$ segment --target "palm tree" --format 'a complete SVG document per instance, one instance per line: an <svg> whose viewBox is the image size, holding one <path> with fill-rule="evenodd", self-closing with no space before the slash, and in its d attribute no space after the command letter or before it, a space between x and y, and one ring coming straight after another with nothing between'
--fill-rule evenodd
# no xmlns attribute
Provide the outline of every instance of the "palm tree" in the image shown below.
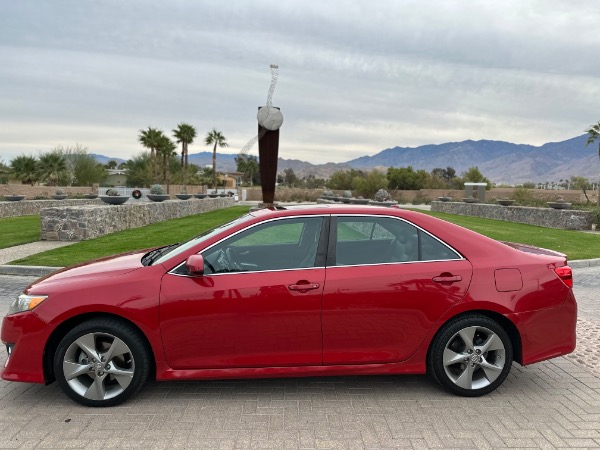
<svg viewBox="0 0 600 450"><path fill-rule="evenodd" d="M206 145L213 145L213 159L212 157L213 165L213 189L217 190L216 189L217 185L216 176L216 152L217 146L223 148L228 146L226 139L222 133L213 128L213 130L207 133L204 141Z"/></svg>
<svg viewBox="0 0 600 450"><path fill-rule="evenodd" d="M150 157L152 172L152 176L157 179L157 167L156 163L157 153L157 149L159 145L161 140L164 136L162 131L154 128L148 127L147 130L140 130L138 138L139 142L146 148L150 149Z"/></svg>
<svg viewBox="0 0 600 450"><path fill-rule="evenodd" d="M175 143L166 136L162 135L161 139L160 139L156 148L157 154L162 156L162 164L163 172L162 183L166 185L168 191L169 179L169 161L171 157L176 155L175 151L177 147Z"/></svg>
<svg viewBox="0 0 600 450"><path fill-rule="evenodd" d="M172 130L177 142L181 144L182 148L181 153L181 161L182 171L188 167L188 145L191 144L196 136L196 129L191 125L184 123L179 123L177 129Z"/></svg>
<svg viewBox="0 0 600 450"><path fill-rule="evenodd" d="M36 158L32 156L18 156L11 160L10 165L13 171L14 176L20 180L24 183L30 184L33 186L38 179L37 165Z"/></svg>
<svg viewBox="0 0 600 450"><path fill-rule="evenodd" d="M40 155L37 164L37 171L40 180L46 182L52 186L56 186L59 178L65 174L67 170L67 165L64 156L58 152L51 152Z"/></svg>
<svg viewBox="0 0 600 450"><path fill-rule="evenodd" d="M585 132L589 135L586 142L586 146L591 144L595 142L595 141L599 141L598 155L600 159L600 121L595 125L593 125ZM597 203L600 207L600 182L598 184L599 189Z"/></svg>

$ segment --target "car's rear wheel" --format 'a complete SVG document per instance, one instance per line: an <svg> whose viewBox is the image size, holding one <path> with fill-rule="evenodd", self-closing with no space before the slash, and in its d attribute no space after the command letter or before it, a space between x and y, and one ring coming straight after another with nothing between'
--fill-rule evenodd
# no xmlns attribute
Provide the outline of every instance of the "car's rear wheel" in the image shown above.
<svg viewBox="0 0 600 450"><path fill-rule="evenodd" d="M80 324L67 333L59 343L54 358L54 369L57 380L64 392L73 400L83 405L96 407L113 406L121 403L139 390L147 379L150 371L150 359L143 339L138 331L126 323L110 318L99 318L90 320Z"/></svg>
<svg viewBox="0 0 600 450"><path fill-rule="evenodd" d="M487 394L500 386L507 376L511 368L513 357L513 351L511 341L505 330L495 321L487 317L478 315L469 315L450 321L443 327L434 340L429 354L428 365L429 371L444 388L457 395L473 397Z"/></svg>

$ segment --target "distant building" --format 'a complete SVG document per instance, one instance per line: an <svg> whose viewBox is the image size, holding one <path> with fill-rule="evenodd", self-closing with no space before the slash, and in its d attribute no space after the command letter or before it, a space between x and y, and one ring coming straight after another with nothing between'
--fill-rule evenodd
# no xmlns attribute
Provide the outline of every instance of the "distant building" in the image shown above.
<svg viewBox="0 0 600 450"><path fill-rule="evenodd" d="M220 173L216 176L219 181L219 186L220 186L226 189L230 188L231 189L236 189L241 183L241 179L242 173L233 172L235 173L220 174ZM224 186L223 184L224 181Z"/></svg>

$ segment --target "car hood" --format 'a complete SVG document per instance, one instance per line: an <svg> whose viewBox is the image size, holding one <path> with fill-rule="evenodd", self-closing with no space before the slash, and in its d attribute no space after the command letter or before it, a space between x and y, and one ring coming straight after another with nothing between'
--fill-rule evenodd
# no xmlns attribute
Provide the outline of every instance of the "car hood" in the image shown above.
<svg viewBox="0 0 600 450"><path fill-rule="evenodd" d="M52 273L34 282L27 290L34 287L46 286L51 284L58 283L73 282L83 278L88 280L91 278L109 278L124 274L144 267L140 261L145 252L136 251L136 252L107 257L79 264L74 266L68 267Z"/></svg>

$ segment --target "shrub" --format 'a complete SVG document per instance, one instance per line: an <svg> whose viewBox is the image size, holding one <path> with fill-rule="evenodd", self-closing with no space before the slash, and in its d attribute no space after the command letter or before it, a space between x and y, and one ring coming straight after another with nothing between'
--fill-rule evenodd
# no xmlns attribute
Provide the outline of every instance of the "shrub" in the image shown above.
<svg viewBox="0 0 600 450"><path fill-rule="evenodd" d="M155 184L150 187L150 194L153 195L164 195L165 193L164 188L159 184Z"/></svg>
<svg viewBox="0 0 600 450"><path fill-rule="evenodd" d="M412 201L413 206L414 205L423 204L427 205L431 204L432 199L428 197L419 192L414 198Z"/></svg>
<svg viewBox="0 0 600 450"><path fill-rule="evenodd" d="M526 188L522 187L516 187L511 197L515 202L517 204L521 206L528 206L547 207L546 202L543 200L534 197L530 190Z"/></svg>
<svg viewBox="0 0 600 450"><path fill-rule="evenodd" d="M384 189L380 189L375 193L374 197L375 201L382 202L389 201L393 200L390 194Z"/></svg>
<svg viewBox="0 0 600 450"><path fill-rule="evenodd" d="M118 191L119 190L113 189L109 189L106 191L106 195L109 196L118 196L120 195Z"/></svg>

